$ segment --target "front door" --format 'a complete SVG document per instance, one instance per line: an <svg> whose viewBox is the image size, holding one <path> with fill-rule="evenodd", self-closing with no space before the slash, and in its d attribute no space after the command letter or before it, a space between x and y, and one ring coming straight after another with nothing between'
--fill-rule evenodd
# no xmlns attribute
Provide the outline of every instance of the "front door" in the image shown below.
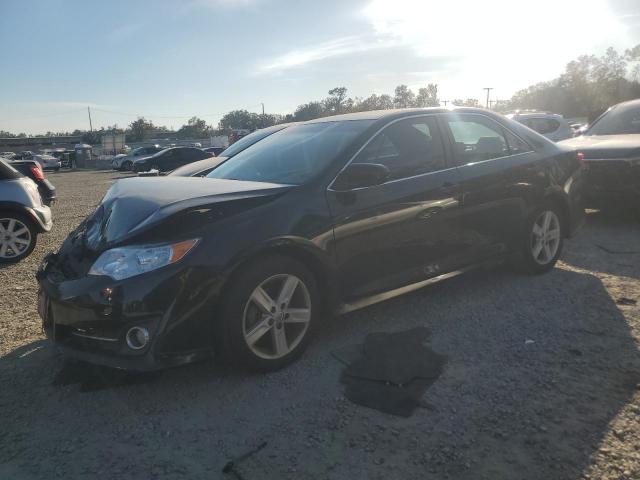
<svg viewBox="0 0 640 480"><path fill-rule="evenodd" d="M373 294L405 285L449 271L455 267L460 192L459 173L447 163L443 140L434 115L407 118L391 123L373 137L357 155L351 163L373 163L385 165L390 171L389 180L380 185L346 191L335 191L329 188L327 192L329 205L334 221L335 254L340 275L342 296L347 299Z"/></svg>

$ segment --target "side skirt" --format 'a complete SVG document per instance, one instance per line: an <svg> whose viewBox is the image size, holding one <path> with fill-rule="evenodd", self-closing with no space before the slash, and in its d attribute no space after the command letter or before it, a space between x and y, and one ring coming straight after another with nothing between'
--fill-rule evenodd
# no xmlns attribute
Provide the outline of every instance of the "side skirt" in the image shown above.
<svg viewBox="0 0 640 480"><path fill-rule="evenodd" d="M454 277L472 270L484 267L494 266L502 262L503 258L499 260L493 259L488 261L476 264L457 270L434 277L415 283L391 290L355 300L351 302L347 302L337 305L336 314L340 315L376 304L389 299L408 293L438 282Z"/></svg>

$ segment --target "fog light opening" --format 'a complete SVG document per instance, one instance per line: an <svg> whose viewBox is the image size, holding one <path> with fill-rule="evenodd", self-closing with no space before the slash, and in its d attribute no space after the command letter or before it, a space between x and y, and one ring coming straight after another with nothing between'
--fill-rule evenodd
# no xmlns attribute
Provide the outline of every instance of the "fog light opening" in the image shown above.
<svg viewBox="0 0 640 480"><path fill-rule="evenodd" d="M127 331L126 336L126 340L127 344L130 348L134 350L138 350L144 348L147 344L149 340L149 334L148 330L142 327L133 327Z"/></svg>

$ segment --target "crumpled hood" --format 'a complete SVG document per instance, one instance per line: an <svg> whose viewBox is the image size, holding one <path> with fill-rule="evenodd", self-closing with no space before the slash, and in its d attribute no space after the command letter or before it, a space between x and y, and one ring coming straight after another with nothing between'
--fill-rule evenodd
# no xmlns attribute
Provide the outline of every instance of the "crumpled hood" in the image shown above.
<svg viewBox="0 0 640 480"><path fill-rule="evenodd" d="M167 177L146 178L142 177L118 180L108 191L99 207L87 221L86 228L86 245L94 251L137 234L179 212L205 206L251 198L269 198L293 188L293 186L269 183L189 177Z"/></svg>
<svg viewBox="0 0 640 480"><path fill-rule="evenodd" d="M573 138L558 142L558 145L571 148L584 153L586 159L616 159L640 156L640 134L626 134L624 135L586 135Z"/></svg>

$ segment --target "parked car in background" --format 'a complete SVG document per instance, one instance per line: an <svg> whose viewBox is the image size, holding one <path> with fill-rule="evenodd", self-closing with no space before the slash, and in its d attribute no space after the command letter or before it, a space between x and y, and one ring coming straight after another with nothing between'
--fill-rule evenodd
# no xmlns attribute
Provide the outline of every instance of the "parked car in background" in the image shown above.
<svg viewBox="0 0 640 480"><path fill-rule="evenodd" d="M46 256L37 274L44 332L68 355L92 362L133 370L149 370L186 363L209 355L212 350L221 358L248 369L263 371L279 369L299 357L326 313L351 311L516 254L527 271L540 274L552 269L561 253L564 240L582 221L581 188L583 170L575 152L563 149L531 130L492 112L467 108L453 110L436 108L382 111L333 116L298 124L268 137L230 158L204 178L164 177L124 179L114 183L95 212L70 234L57 253Z"/></svg>
<svg viewBox="0 0 640 480"><path fill-rule="evenodd" d="M45 154L34 154L31 158L40 164L43 170L53 170L58 171L61 167L61 163L59 159L53 156Z"/></svg>
<svg viewBox="0 0 640 480"><path fill-rule="evenodd" d="M38 189L33 181L23 175L4 160L0 160L0 263L16 262L28 256L35 247L38 234L49 231L52 227L51 211L48 206L43 205Z"/></svg>
<svg viewBox="0 0 640 480"><path fill-rule="evenodd" d="M254 144L267 137L297 123L286 123L272 126L257 130L243 137L222 151L215 157L206 159L183 166L171 172L170 175L175 176L205 176L224 161L228 158L232 157Z"/></svg>
<svg viewBox="0 0 640 480"><path fill-rule="evenodd" d="M523 124L528 127L553 141L558 141L570 138L574 135L572 130L569 124L561 115L544 112L518 112L505 115L509 118Z"/></svg>
<svg viewBox="0 0 640 480"><path fill-rule="evenodd" d="M17 158L17 154L13 152L0 152L0 157L5 159L12 160L16 158Z"/></svg>
<svg viewBox="0 0 640 480"><path fill-rule="evenodd" d="M204 151L198 148L190 147L173 147L161 151L149 157L144 157L140 159L136 159L133 164L132 170L136 172L144 172L152 170L156 170L160 172L165 172L173 170L183 165L207 158L212 157L212 154Z"/></svg>
<svg viewBox="0 0 640 480"><path fill-rule="evenodd" d="M581 152L588 167L588 177L585 192L587 205L596 209L612 205L623 206L640 210L640 99L618 104L610 108L592 123L583 135L561 142L561 145Z"/></svg>
<svg viewBox="0 0 640 480"><path fill-rule="evenodd" d="M132 169L133 164L135 160L153 155L165 149L166 148L156 144L154 145L139 147L131 151L128 155L116 156L112 162L112 169L117 170L128 171Z"/></svg>
<svg viewBox="0 0 640 480"><path fill-rule="evenodd" d="M9 161L9 165L17 170L23 175L29 178L36 183L43 203L48 206L52 205L56 198L56 190L49 180L47 180L40 164L34 160L16 160L12 161Z"/></svg>
<svg viewBox="0 0 640 480"><path fill-rule="evenodd" d="M219 156L221 152L225 150L225 147L219 147L215 146L217 147L211 147L203 148L203 151L210 153L211 153L215 156Z"/></svg>
<svg viewBox="0 0 640 480"><path fill-rule="evenodd" d="M17 158L20 159L26 160L33 159L33 157L35 154L34 152L30 151L22 151L17 154Z"/></svg>
<svg viewBox="0 0 640 480"><path fill-rule="evenodd" d="M573 134L572 136L577 136L581 134L585 131L586 131L587 125L588 124L578 123L569 124Z"/></svg>

